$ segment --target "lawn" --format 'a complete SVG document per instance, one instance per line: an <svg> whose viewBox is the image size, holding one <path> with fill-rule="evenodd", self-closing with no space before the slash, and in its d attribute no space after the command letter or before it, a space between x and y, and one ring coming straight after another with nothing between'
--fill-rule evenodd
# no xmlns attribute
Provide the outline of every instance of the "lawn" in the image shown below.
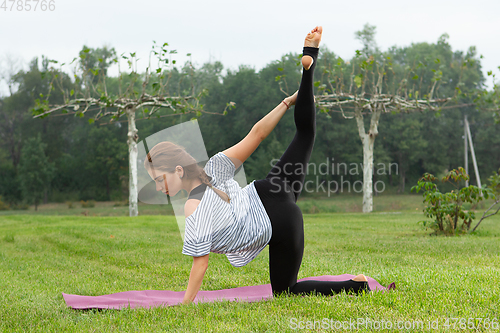
<svg viewBox="0 0 500 333"><path fill-rule="evenodd" d="M384 286L395 281L397 290L386 293L374 292L364 296L350 297L344 293L333 296L283 297L259 303L238 303L224 302L164 308L78 311L67 308L61 293L88 295L100 295L130 290L163 289L179 291L186 289L192 259L181 254L182 243L174 216L164 215L144 215L134 218L123 216L62 215L26 214L0 216L0 331L81 332L155 332L162 331L211 332L281 332L316 324L316 331L349 331L333 327L335 321L349 321L359 324L353 331L370 331L370 325L393 323L393 331L453 331L454 317L467 325L469 318L479 318L491 327L480 326L479 331L498 331L500 316L500 215L484 220L475 235L455 237L433 237L416 222L422 219L421 206L410 207L422 202L420 198L414 202L401 204L402 212L344 213L304 214L306 240L304 258L299 277L363 273L378 280ZM201 290L212 290L269 283L267 248L254 261L242 268L233 268L223 255L211 254L208 268ZM312 204L305 201L301 203L325 208L328 201ZM409 329L395 329L398 321ZM421 321L425 328L409 328ZM439 329L428 329L430 323L439 325ZM458 331L462 324L458 321L454 325ZM385 331L371 325L374 331ZM448 318L451 329L445 327ZM471 324L480 325L478 319ZM107 213L115 209L108 207Z"/></svg>

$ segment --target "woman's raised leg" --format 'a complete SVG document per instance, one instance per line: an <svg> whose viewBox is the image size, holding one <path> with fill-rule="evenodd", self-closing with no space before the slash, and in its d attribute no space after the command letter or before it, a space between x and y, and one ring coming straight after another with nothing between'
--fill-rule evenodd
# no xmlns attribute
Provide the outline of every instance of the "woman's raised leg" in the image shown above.
<svg viewBox="0 0 500 333"><path fill-rule="evenodd" d="M315 110L313 90L313 75L322 31L321 27L316 27L306 38L302 62L304 68L300 87L295 105L294 117L297 130L296 135L279 161L272 169L264 180L259 180L254 183L271 220L273 233L269 245L269 254L270 276L273 294L287 293L304 294L315 292L320 294L329 295L343 291L350 291L358 293L362 290L369 290L368 284L365 277L360 275L353 279L345 281L308 281L296 282L302 259L304 247L304 236L302 212L296 203L304 182L305 174L314 143L316 127L315 120ZM284 183L288 182L292 188L292 193L275 192L274 185L282 188Z"/></svg>
<svg viewBox="0 0 500 333"><path fill-rule="evenodd" d="M266 177L266 179L277 177L289 184L295 196L296 202L302 190L307 170L307 165L311 155L314 143L316 130L316 113L314 100L313 83L313 75L319 48L318 48L322 33L322 27L316 27L307 36L304 43L302 63L304 67L300 86L295 104L294 117L296 128L296 133L292 141L277 163L273 167Z"/></svg>

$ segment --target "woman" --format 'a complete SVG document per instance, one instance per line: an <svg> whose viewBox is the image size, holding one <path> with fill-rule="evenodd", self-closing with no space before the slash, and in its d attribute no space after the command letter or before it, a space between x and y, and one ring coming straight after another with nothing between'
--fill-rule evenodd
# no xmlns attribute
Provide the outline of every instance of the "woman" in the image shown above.
<svg viewBox="0 0 500 333"><path fill-rule="evenodd" d="M348 281L308 281L296 282L303 255L304 237L302 213L296 203L304 184L305 172L314 144L316 127L313 88L313 75L322 34L322 27L316 27L305 38L302 61L303 71L299 90L292 96L288 97L255 125L250 132L241 142L213 156L201 170L195 160L181 147L169 142L158 143L149 153L144 165L157 184L157 190L174 197L182 188L190 194L185 205L186 222L183 254L193 256L193 263L183 303L188 304L194 300L199 290L208 265L209 252L224 253L233 266L240 267L251 261L269 244L270 285L275 296L282 293L305 294L314 292L325 295L348 291L358 292L370 290L365 276L361 274ZM251 155L262 141L268 136L291 105L295 105L294 118L297 130L295 136L277 164L271 170L265 179L255 180L242 189L233 178L235 170Z"/></svg>

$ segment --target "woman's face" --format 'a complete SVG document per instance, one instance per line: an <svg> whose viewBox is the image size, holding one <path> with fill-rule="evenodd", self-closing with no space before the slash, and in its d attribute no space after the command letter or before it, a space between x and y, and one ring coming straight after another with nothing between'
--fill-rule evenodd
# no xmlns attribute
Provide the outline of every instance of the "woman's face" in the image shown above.
<svg viewBox="0 0 500 333"><path fill-rule="evenodd" d="M172 197L176 195L182 188L182 182L177 173L171 173L163 171L155 170L154 174L150 171L149 174L154 181L156 186L156 190L161 192Z"/></svg>

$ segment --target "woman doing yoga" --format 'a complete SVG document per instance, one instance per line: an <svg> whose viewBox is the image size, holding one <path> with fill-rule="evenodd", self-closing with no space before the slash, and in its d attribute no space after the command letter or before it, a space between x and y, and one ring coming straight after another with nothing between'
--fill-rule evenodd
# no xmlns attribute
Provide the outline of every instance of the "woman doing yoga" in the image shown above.
<svg viewBox="0 0 500 333"><path fill-rule="evenodd" d="M370 291L366 277L362 273L348 281L296 281L304 250L304 233L302 212L296 203L304 184L306 167L309 161L314 144L316 128L316 114L313 91L313 75L322 34L322 27L315 27L305 38L302 61L303 71L299 90L293 95L285 99L254 126L244 139L234 146L216 154L209 160L203 169L197 165L196 160L181 147L170 142L161 142L151 149L144 165L156 183L156 189L172 197L184 188L189 194L184 211L186 218L183 253L193 257L193 263L183 303L187 304L194 300L200 288L207 267L210 252L225 254L233 266L240 267L250 262L269 244L270 280L274 296L283 293L301 294L316 293L326 295L331 295L342 291L359 293L363 290ZM242 189L234 179L234 173L272 131L291 105L295 105L294 114L296 134L286 150L264 179L254 180Z"/></svg>

